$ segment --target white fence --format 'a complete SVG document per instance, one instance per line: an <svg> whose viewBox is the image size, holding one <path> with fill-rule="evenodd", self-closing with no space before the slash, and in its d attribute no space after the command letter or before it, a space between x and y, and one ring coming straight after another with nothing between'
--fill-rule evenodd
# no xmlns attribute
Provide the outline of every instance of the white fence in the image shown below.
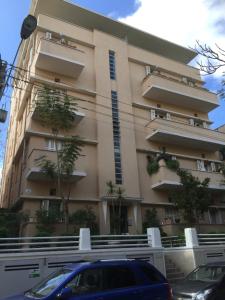
<svg viewBox="0 0 225 300"><path fill-rule="evenodd" d="M198 237L199 245L222 245L224 244L225 246L225 234L198 234Z"/></svg>
<svg viewBox="0 0 225 300"><path fill-rule="evenodd" d="M163 247L166 248L182 247L186 246L185 237L175 236L171 236L167 237L163 237L161 238L162 244Z"/></svg>
<svg viewBox="0 0 225 300"><path fill-rule="evenodd" d="M147 234L139 235L96 235L90 236L90 229L81 229L79 236L31 237L0 239L0 276L1 280L0 289L0 298L26 290L53 271L67 264L72 263L84 259L94 259L131 258L148 260L156 266L162 273L166 274L165 265L165 257L174 262L185 275L198 265L210 262L225 260L225 234L198 234L194 228L186 228L183 236L160 237L160 232L158 228L148 228Z"/></svg>
<svg viewBox="0 0 225 300"><path fill-rule="evenodd" d="M55 236L53 237L29 237L7 238L1 238L0 241L0 254L5 253L19 253L32 252L55 251L59 251L78 250L79 248L79 236L68 236L64 237L60 236Z"/></svg>
<svg viewBox="0 0 225 300"><path fill-rule="evenodd" d="M91 248L94 249L101 249L108 248L106 249L119 248L128 248L143 247L147 247L151 246L151 237L146 235L99 235L91 236Z"/></svg>

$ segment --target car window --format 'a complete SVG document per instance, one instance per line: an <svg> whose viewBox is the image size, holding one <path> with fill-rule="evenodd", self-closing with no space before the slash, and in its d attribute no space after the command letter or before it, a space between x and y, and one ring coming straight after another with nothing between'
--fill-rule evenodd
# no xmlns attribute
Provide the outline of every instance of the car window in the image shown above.
<svg viewBox="0 0 225 300"><path fill-rule="evenodd" d="M143 272L145 276L148 280L149 283L157 283L161 282L163 278L162 277L161 275L152 268L145 266L141 266L140 268L142 272Z"/></svg>
<svg viewBox="0 0 225 300"><path fill-rule="evenodd" d="M73 271L68 269L61 269L51 274L45 279L38 284L33 288L27 292L27 296L31 295L37 298L42 298L47 296L55 289L61 284L71 275Z"/></svg>
<svg viewBox="0 0 225 300"><path fill-rule="evenodd" d="M108 268L104 268L103 283L103 287L105 290L109 290L113 289L131 287L137 285L133 271L130 268L126 267L106 267Z"/></svg>
<svg viewBox="0 0 225 300"><path fill-rule="evenodd" d="M192 280L209 281L216 281L220 279L225 273L225 267L223 266L202 266L197 269L193 271L189 276L188 274L187 280Z"/></svg>
<svg viewBox="0 0 225 300"><path fill-rule="evenodd" d="M74 294L84 294L96 292L102 290L102 269L95 268L93 269L89 269L82 272L78 274L64 287L68 287L72 288L73 295Z"/></svg>

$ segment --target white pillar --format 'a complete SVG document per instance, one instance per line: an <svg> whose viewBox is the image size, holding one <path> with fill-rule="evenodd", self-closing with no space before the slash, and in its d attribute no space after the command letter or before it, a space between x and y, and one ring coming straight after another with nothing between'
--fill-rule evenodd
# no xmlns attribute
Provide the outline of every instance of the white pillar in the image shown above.
<svg viewBox="0 0 225 300"><path fill-rule="evenodd" d="M191 247L189 248L198 247L199 245L197 233L195 228L185 228L185 233L186 247Z"/></svg>
<svg viewBox="0 0 225 300"><path fill-rule="evenodd" d="M133 207L134 220L135 224L137 230L138 216L138 207L136 202L133 206Z"/></svg>
<svg viewBox="0 0 225 300"><path fill-rule="evenodd" d="M106 226L107 220L107 215L108 205L107 201L104 201L102 202L103 214L105 224Z"/></svg>
<svg viewBox="0 0 225 300"><path fill-rule="evenodd" d="M148 228L147 231L148 240L148 244L152 247L162 247L161 238L161 236L159 228Z"/></svg>
<svg viewBox="0 0 225 300"><path fill-rule="evenodd" d="M88 228L80 228L79 243L79 250L88 251L92 250L91 249L91 244L90 229Z"/></svg>

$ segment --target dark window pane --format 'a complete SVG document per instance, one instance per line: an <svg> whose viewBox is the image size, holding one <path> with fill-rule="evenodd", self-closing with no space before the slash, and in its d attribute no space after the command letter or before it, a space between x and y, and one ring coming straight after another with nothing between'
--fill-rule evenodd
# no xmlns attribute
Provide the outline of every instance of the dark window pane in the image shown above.
<svg viewBox="0 0 225 300"><path fill-rule="evenodd" d="M141 266L141 269L142 271L145 275L149 282L150 283L161 282L162 280L162 278L159 273L155 272L154 270L149 267L149 268L146 266Z"/></svg>
<svg viewBox="0 0 225 300"><path fill-rule="evenodd" d="M111 290L119 288L122 288L134 286L136 285L135 277L134 276L133 271L128 268L124 267L111 267L106 269L105 269L103 274L103 283L104 289Z"/></svg>
<svg viewBox="0 0 225 300"><path fill-rule="evenodd" d="M84 271L77 275L68 283L66 287L68 287L72 288L73 294L76 295L94 293L102 290L102 269L90 269Z"/></svg>

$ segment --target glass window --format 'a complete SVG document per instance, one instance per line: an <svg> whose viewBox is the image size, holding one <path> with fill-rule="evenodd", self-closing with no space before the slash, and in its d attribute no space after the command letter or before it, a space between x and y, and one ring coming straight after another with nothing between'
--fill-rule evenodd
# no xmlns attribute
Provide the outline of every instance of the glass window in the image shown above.
<svg viewBox="0 0 225 300"><path fill-rule="evenodd" d="M133 271L131 269L124 267L111 267L104 269L103 284L104 289L108 290L122 288L131 287L136 285L136 282Z"/></svg>
<svg viewBox="0 0 225 300"><path fill-rule="evenodd" d="M115 52L113 51L109 51L109 61L110 75L110 79L115 80L116 78L115 62Z"/></svg>
<svg viewBox="0 0 225 300"><path fill-rule="evenodd" d="M149 282L150 283L154 283L163 281L162 280L162 278L159 273L155 272L153 269L149 268L146 266L141 266L141 269L142 271L145 275Z"/></svg>
<svg viewBox="0 0 225 300"><path fill-rule="evenodd" d="M72 288L73 294L85 294L97 292L102 290L102 269L98 268L100 269L92 269L86 270L75 276L66 286Z"/></svg>
<svg viewBox="0 0 225 300"><path fill-rule="evenodd" d="M115 174L116 184L122 184L122 167L121 163L120 144L120 125L119 118L118 103L118 99L117 92L115 91L111 91L112 107L112 114L113 130L114 148L115 168Z"/></svg>
<svg viewBox="0 0 225 300"><path fill-rule="evenodd" d="M218 281L225 273L225 266L202 266L192 272L187 278L187 280L196 281L202 281L206 282L213 281Z"/></svg>
<svg viewBox="0 0 225 300"><path fill-rule="evenodd" d="M32 296L36 298L42 298L47 296L61 284L62 284L64 280L65 280L71 275L73 271L68 269L60 269L52 274L40 283L26 293L25 295L29 297L30 296Z"/></svg>

